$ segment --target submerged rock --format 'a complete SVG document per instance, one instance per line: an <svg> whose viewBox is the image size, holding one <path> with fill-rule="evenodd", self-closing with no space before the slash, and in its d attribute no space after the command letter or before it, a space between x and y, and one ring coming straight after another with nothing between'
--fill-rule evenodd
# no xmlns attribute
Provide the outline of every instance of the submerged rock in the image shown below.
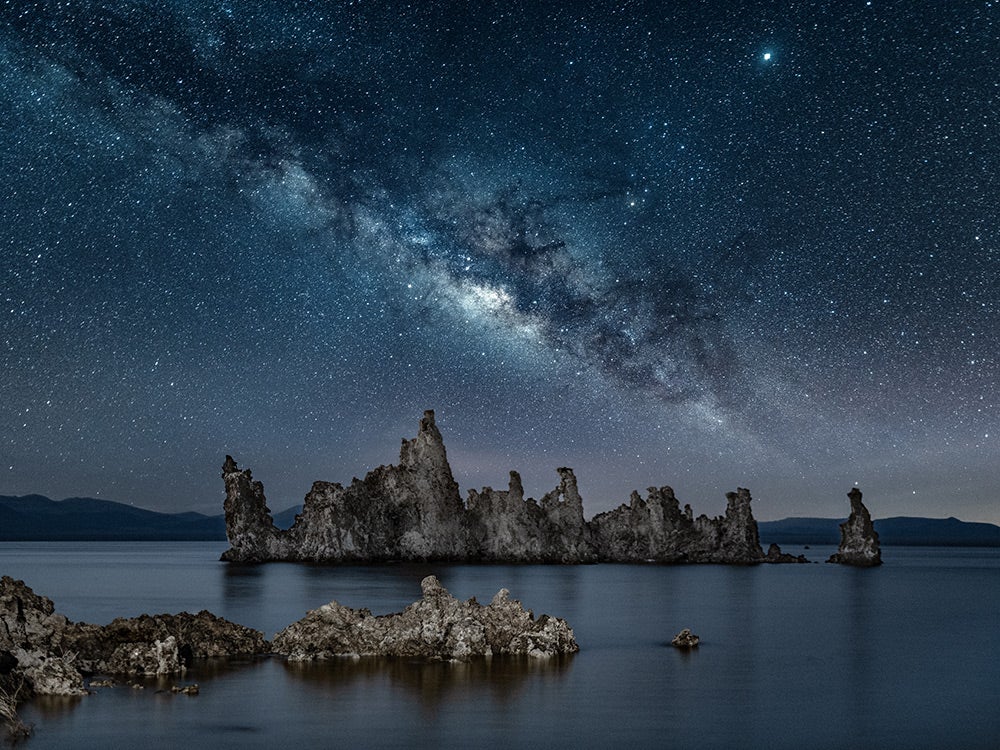
<svg viewBox="0 0 1000 750"><path fill-rule="evenodd" d="M688 649L697 647L700 642L700 638L691 632L689 628L684 628L672 639L671 644L675 647L682 649Z"/></svg>
<svg viewBox="0 0 1000 750"><path fill-rule="evenodd" d="M511 600L507 589L501 589L487 606L480 605L474 598L464 602L457 600L439 582L435 576L428 576L421 583L423 596L400 613L376 616L366 609L355 610L333 602L311 611L302 619L278 633L272 643L273 651L294 660L327 659L342 656L384 656L463 661L472 658L506 654L545 658L579 651L572 630L564 620L543 615L537 619L517 601Z"/></svg>
<svg viewBox="0 0 1000 750"><path fill-rule="evenodd" d="M882 564L879 537L875 530L868 510L862 501L862 492L856 486L848 494L851 506L851 512L847 520L840 525L841 541L837 552L829 558L827 562L863 567L874 567Z"/></svg>
<svg viewBox="0 0 1000 750"><path fill-rule="evenodd" d="M650 488L646 501L633 492L630 503L586 521L576 478L571 467L558 468L559 485L540 499L525 498L519 473L511 471L507 490L469 490L467 503L462 502L432 410L422 416L416 438L403 442L398 466L382 466L347 486L315 481L292 528L283 531L275 527L261 484L228 455L222 470L226 489L225 510L230 547L221 559L249 563L279 560L322 562L373 562L394 560L561 563L637 562L754 564L763 560L749 491L742 488L727 494L727 509L722 518L694 517L689 505L681 509L671 487Z"/></svg>

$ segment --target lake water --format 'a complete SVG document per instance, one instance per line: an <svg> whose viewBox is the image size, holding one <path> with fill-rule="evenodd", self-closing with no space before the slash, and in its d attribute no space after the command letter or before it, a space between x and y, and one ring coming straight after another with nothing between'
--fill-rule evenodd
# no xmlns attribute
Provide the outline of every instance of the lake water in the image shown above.
<svg viewBox="0 0 1000 750"><path fill-rule="evenodd" d="M575 630L581 653L553 664L508 660L453 665L371 660L298 667L274 658L224 667L206 665L160 685L200 683L201 695L187 696L123 687L101 689L79 700L33 701L20 712L36 728L25 748L257 747L818 748L1000 748L1000 549L888 548L880 569L860 570L826 564L749 567L404 565L327 567L280 564L238 568L217 561L224 543L0 543L0 573L22 579L72 620L105 623L118 616L203 609L266 632L267 637L330 599L379 613L397 611L420 596L419 580L433 572L455 596L487 602L501 586L535 612L565 617ZM702 637L701 647L688 654L669 647L670 638L686 626ZM815 545L806 556L823 561L834 549Z"/></svg>

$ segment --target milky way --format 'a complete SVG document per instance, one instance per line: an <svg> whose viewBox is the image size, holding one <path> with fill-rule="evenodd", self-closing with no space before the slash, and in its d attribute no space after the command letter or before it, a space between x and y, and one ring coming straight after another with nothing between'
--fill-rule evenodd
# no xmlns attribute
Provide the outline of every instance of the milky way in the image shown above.
<svg viewBox="0 0 1000 750"><path fill-rule="evenodd" d="M1000 291L997 222L998 9L988 1L924 8L882 3L569 4L489 3L45 3L17 2L0 8L3 203L0 207L3 494L96 495L165 510L219 511L218 465L227 451L262 477L277 509L299 501L313 479L342 481L389 460L424 408L435 408L461 485L499 484L517 467L530 493L547 491L560 464L575 466L590 513L624 501L632 488L671 483L680 497L711 512L736 485L751 487L759 517L844 514L846 490L858 482L877 516L920 513L999 521L993 496L1000 480L996 392Z"/></svg>

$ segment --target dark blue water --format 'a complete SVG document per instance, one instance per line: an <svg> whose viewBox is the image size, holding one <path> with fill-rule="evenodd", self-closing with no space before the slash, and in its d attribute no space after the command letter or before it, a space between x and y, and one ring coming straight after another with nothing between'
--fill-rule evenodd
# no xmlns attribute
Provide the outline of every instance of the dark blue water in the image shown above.
<svg viewBox="0 0 1000 750"><path fill-rule="evenodd" d="M500 660L462 665L369 661L294 667L274 658L232 667L205 666L158 685L201 683L200 696L157 694L155 681L140 691L118 686L74 701L37 701L23 708L22 717L36 725L27 748L114 747L394 747L921 748L997 748L1000 739L1000 550L904 548L885 549L886 566L871 571L829 565L736 567L582 566L391 566L330 568L284 564L237 568L217 562L222 544L8 543L0 545L0 572L22 578L72 619L103 623L117 616L204 609L272 634L330 599L382 613L398 610L418 597L420 578L434 572L455 596L486 601L503 586L530 608L568 619L582 648L577 656L552 664ZM683 626L702 636L700 649L684 654L666 645ZM822 561L833 549L815 546L807 555Z"/></svg>

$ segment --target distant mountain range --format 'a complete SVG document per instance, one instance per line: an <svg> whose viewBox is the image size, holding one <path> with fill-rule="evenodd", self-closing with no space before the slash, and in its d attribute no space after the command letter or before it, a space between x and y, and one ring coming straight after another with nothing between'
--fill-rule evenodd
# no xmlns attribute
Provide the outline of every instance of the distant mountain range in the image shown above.
<svg viewBox="0 0 1000 750"><path fill-rule="evenodd" d="M170 541L223 540L227 537L224 515L210 516L193 512L170 514L152 511L117 502L88 498L69 498L58 502L40 495L0 496L0 541L25 540L109 540L138 541L155 540Z"/></svg>
<svg viewBox="0 0 1000 750"><path fill-rule="evenodd" d="M171 514L152 511L117 502L88 498L73 498L57 501L38 495L0 496L0 541L31 541L36 540L69 541L223 541L227 538L223 514L211 516L193 512ZM955 518L937 519L910 517L894 517L875 520L874 524L883 545L946 546L1000 546L1000 525L964 522ZM787 518L782 520L758 522L760 537L765 547L772 542L784 545L839 544L839 519L813 518ZM288 529L303 506L298 505L274 514L275 524Z"/></svg>
<svg viewBox="0 0 1000 750"><path fill-rule="evenodd" d="M882 544L888 546L1000 546L1000 526L992 524L961 521L953 517L942 519L903 516L874 520L873 524ZM771 543L800 545L805 544L840 544L839 524L845 519L808 518L808 517L758 522L759 535L765 547Z"/></svg>

